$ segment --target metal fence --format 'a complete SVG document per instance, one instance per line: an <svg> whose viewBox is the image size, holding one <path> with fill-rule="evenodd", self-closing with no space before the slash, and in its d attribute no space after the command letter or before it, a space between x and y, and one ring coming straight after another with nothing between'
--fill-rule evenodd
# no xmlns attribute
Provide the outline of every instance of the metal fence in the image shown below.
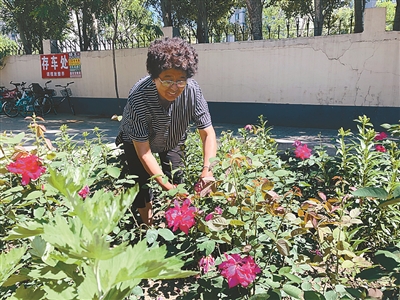
<svg viewBox="0 0 400 300"><path fill-rule="evenodd" d="M106 38L100 37L89 45L88 49L85 51L111 50L113 49L113 43L114 45L114 49L126 49L133 48L148 47L151 41L155 39L157 36L149 35L151 36L121 36L117 37L115 41ZM51 52L54 53L70 52L83 51L80 43L76 40L67 40L65 41L51 40Z"/></svg>
<svg viewBox="0 0 400 300"><path fill-rule="evenodd" d="M322 28L314 27L314 23L307 19L288 19L281 22L270 25L265 23L263 26L263 39L280 39L304 37L310 37L315 36L315 32L320 32L322 36L327 35L350 34L353 29L353 15L347 20L335 20L335 22L326 22ZM126 49L133 48L148 47L151 41L158 37L156 35L126 36L121 35L115 40L100 37L90 45L86 51L111 50L114 42L114 49ZM249 27L245 24L232 24L222 32L218 33L212 31L209 34L209 43L230 42L251 40L252 38ZM51 53L57 53L84 51L77 39L63 41L51 40ZM24 55L25 51L22 44L18 44L7 50L7 55ZM188 35L181 31L181 37L193 43L197 43L195 37L189 35L192 30L188 30ZM32 54L39 54L43 50L32 47ZM392 28L392 24L388 23L386 28ZM0 52L4 54L3 49L0 49Z"/></svg>

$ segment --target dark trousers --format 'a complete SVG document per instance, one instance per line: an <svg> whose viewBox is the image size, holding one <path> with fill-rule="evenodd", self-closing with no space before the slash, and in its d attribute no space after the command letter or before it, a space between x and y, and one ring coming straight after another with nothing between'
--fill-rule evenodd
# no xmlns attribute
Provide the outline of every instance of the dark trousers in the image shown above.
<svg viewBox="0 0 400 300"><path fill-rule="evenodd" d="M123 158L127 164L128 168L129 174L138 176L139 177L134 179L139 185L140 189L133 203L133 208L144 208L147 202L152 201L154 196L152 190L145 185L150 182L149 181L150 176L143 166L132 143L123 142L124 157ZM183 163L182 159L183 157L183 143L181 143L173 149L164 152L158 153L160 160L163 173L175 184L179 184L183 182L183 173L182 169Z"/></svg>

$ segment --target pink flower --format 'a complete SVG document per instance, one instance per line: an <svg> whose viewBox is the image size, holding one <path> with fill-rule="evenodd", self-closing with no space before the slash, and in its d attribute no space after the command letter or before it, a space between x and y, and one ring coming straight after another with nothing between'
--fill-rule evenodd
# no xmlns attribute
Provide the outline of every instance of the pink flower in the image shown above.
<svg viewBox="0 0 400 300"><path fill-rule="evenodd" d="M215 214L222 215L223 210L218 206L219 207L217 207L213 210L215 211L210 213L205 217L205 221L209 221L209 220L213 219L213 217Z"/></svg>
<svg viewBox="0 0 400 300"><path fill-rule="evenodd" d="M375 150L381 152L386 152L386 148L382 145L375 145Z"/></svg>
<svg viewBox="0 0 400 300"><path fill-rule="evenodd" d="M87 185L81 189L78 193L78 195L82 197L84 200L87 197L90 192L89 188Z"/></svg>
<svg viewBox="0 0 400 300"><path fill-rule="evenodd" d="M252 125L248 124L243 128L247 131L251 131L252 129Z"/></svg>
<svg viewBox="0 0 400 300"><path fill-rule="evenodd" d="M200 181L198 182L194 185L194 190L196 193L200 193L202 189L202 185Z"/></svg>
<svg viewBox="0 0 400 300"><path fill-rule="evenodd" d="M294 141L293 145L296 147L298 147L302 145L302 142L298 140Z"/></svg>
<svg viewBox="0 0 400 300"><path fill-rule="evenodd" d="M194 206L190 206L191 204L190 200L186 199L183 203L181 208L177 200L174 201L175 207L171 208L166 211L165 215L168 222L168 227L172 228L173 231L176 231L179 227L179 229L187 234L189 230L195 223L195 217L196 209Z"/></svg>
<svg viewBox="0 0 400 300"><path fill-rule="evenodd" d="M381 132L377 134L374 139L378 141L379 140L385 140L383 139L387 138L387 134L385 132Z"/></svg>
<svg viewBox="0 0 400 300"><path fill-rule="evenodd" d="M215 212L220 215L222 215L223 210L219 207L219 206L215 208Z"/></svg>
<svg viewBox="0 0 400 300"><path fill-rule="evenodd" d="M295 153L294 151L296 157L301 159L303 160L307 158L310 158L312 149L307 148L309 147L305 144L306 145L301 145L297 147L296 146Z"/></svg>
<svg viewBox="0 0 400 300"><path fill-rule="evenodd" d="M7 170L15 174L22 174L22 185L26 185L30 183L30 180L35 180L39 178L46 170L46 169L42 164L39 159L36 155L30 155L24 156L19 158L15 161L6 166Z"/></svg>
<svg viewBox="0 0 400 300"><path fill-rule="evenodd" d="M229 289L236 286L236 285L240 284L244 287L246 287L255 280L256 274L262 272L251 256L247 256L242 259L239 254L233 254L229 255L225 253L226 261L222 262L218 267L221 272L221 275L228 280Z"/></svg>
<svg viewBox="0 0 400 300"><path fill-rule="evenodd" d="M209 272L215 265L215 260L211 255L207 255L209 256L203 257L201 258L199 262L200 271L204 273L204 274Z"/></svg>
<svg viewBox="0 0 400 300"><path fill-rule="evenodd" d="M205 221L208 221L212 219L214 214L213 213L209 213L205 218Z"/></svg>

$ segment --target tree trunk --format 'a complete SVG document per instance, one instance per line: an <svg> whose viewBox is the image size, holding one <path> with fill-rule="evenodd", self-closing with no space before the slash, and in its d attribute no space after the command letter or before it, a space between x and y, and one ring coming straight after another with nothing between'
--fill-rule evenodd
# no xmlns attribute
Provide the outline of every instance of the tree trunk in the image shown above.
<svg viewBox="0 0 400 300"><path fill-rule="evenodd" d="M315 17L314 20L314 36L321 36L322 34L323 25L324 21L323 9L322 2L324 0L314 0Z"/></svg>
<svg viewBox="0 0 400 300"><path fill-rule="evenodd" d="M400 31L400 0L397 0L396 5L395 15L394 19L393 28L394 31Z"/></svg>
<svg viewBox="0 0 400 300"><path fill-rule="evenodd" d="M84 3L82 11L82 27L83 47L83 51L85 51L89 50L90 46L90 41L91 21L91 12L88 4L86 0Z"/></svg>
<svg viewBox="0 0 400 300"><path fill-rule="evenodd" d="M262 26L262 13L263 5L264 1L260 0L246 0L246 4L249 16L251 29L251 33L254 40L261 40L263 39Z"/></svg>
<svg viewBox="0 0 400 300"><path fill-rule="evenodd" d="M207 17L206 2L203 0L196 0L196 5L198 10L197 15L197 31L196 35L197 37L198 43L207 43L209 42L208 38L208 34Z"/></svg>
<svg viewBox="0 0 400 300"><path fill-rule="evenodd" d="M166 27L173 26L172 19L172 5L171 0L161 0L161 6L162 16L164 27Z"/></svg>
<svg viewBox="0 0 400 300"><path fill-rule="evenodd" d="M23 45L25 54L32 54L32 46L30 42L28 40L26 36L25 31L23 28L24 27L19 20L18 22L17 20L17 26L19 33L22 44Z"/></svg>
<svg viewBox="0 0 400 300"><path fill-rule="evenodd" d="M364 24L363 17L365 5L365 0L354 0L354 22L355 20L354 29L354 33L359 33L363 32L364 28Z"/></svg>
<svg viewBox="0 0 400 300"><path fill-rule="evenodd" d="M80 49L83 49L83 43L82 32L81 23L78 11L76 9L75 12L76 20L77 24L77 28L79 41L79 45Z"/></svg>

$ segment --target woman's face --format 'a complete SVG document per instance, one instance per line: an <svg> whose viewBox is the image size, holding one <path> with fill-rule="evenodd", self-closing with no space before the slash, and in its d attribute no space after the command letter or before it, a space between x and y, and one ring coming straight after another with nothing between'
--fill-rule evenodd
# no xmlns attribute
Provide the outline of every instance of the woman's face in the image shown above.
<svg viewBox="0 0 400 300"><path fill-rule="evenodd" d="M154 79L159 96L163 99L169 101L174 101L183 91L186 85L186 72L176 69L168 69L161 72L158 78Z"/></svg>

